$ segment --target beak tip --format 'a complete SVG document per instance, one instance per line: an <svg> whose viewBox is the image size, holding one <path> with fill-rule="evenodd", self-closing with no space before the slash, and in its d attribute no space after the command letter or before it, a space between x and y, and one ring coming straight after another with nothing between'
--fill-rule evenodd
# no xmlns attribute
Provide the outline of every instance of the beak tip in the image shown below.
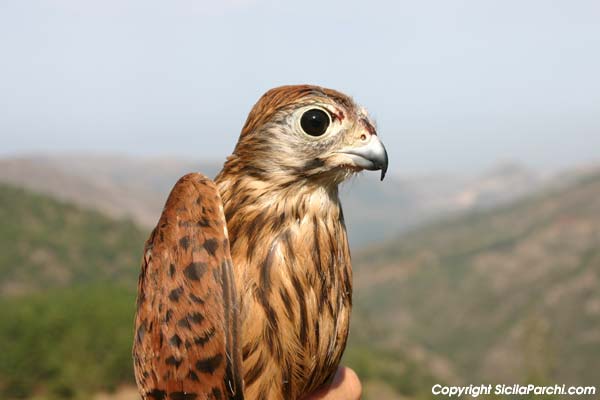
<svg viewBox="0 0 600 400"><path fill-rule="evenodd" d="M380 181L383 181L385 177L388 167L388 156L387 152L384 146L384 161L381 170L381 176Z"/></svg>
<svg viewBox="0 0 600 400"><path fill-rule="evenodd" d="M385 167L381 169L381 174L380 181L383 181L385 177L387 170L387 164Z"/></svg>

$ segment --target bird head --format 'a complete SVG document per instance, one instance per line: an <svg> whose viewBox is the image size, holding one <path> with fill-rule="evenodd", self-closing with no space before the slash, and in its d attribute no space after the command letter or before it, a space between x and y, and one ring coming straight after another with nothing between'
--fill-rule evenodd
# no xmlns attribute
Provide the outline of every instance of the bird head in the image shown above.
<svg viewBox="0 0 600 400"><path fill-rule="evenodd" d="M382 181L388 168L388 156L384 146L377 135L375 125L368 115L365 109L359 106L349 97L334 90L308 85L297 85L274 88L265 93L253 107L242 130L239 140L227 164L254 177L278 181L283 184L293 181L298 182L314 182L339 184L354 173L364 170L381 170Z"/></svg>

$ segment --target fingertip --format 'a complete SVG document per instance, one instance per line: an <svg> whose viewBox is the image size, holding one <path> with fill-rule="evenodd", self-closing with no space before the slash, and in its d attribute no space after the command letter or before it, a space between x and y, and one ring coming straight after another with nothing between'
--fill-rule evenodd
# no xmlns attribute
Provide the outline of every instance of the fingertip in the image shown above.
<svg viewBox="0 0 600 400"><path fill-rule="evenodd" d="M350 368L346 367L340 367L337 372L335 381L337 379L338 375L341 376L341 380L346 388L349 399L358 400L362 397L362 385L358 376L355 371Z"/></svg>

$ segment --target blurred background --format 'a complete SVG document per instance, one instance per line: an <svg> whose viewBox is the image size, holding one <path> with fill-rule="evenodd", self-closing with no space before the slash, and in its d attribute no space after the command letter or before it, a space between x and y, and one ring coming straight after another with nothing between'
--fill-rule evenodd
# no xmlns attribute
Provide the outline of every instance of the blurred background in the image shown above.
<svg viewBox="0 0 600 400"><path fill-rule="evenodd" d="M364 174L344 185L342 195L353 254L355 274L355 303L350 341L344 362L359 372L367 399L428 399L433 384L521 383L591 385L600 383L600 72L600 4L594 0L466 1L351 1L183 0L163 1L1 0L0 9L0 393L2 399L73 399L126 400L136 398L130 355L136 282L143 243L156 221L169 190L179 176L195 170L214 176L233 147L248 112L263 91L282 84L313 83L347 92L372 112L391 159L389 178L380 183L376 174Z"/></svg>

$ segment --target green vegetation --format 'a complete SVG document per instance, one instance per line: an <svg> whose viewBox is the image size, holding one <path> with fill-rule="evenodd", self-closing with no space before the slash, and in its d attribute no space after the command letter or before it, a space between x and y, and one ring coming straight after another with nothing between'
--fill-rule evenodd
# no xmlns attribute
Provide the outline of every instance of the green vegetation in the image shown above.
<svg viewBox="0 0 600 400"><path fill-rule="evenodd" d="M91 393L115 389L118 384L133 382L131 355L132 325L135 297L134 291L113 286L83 286L0 300L0 372L0 398L29 398L34 395L51 399L88 399Z"/></svg>
<svg viewBox="0 0 600 400"><path fill-rule="evenodd" d="M66 204L44 196L31 193L19 188L0 184L0 242L2 246L0 253L0 294L10 295L29 292L50 287L62 287L93 282L112 282L131 287L131 283L135 281L139 272L138 266L144 241L147 234L128 221L115 221L96 212L84 210L70 204Z"/></svg>
<svg viewBox="0 0 600 400"><path fill-rule="evenodd" d="M0 399L38 398L43 399L88 399L93 392L114 390L119 384L133 384L131 348L135 291L143 243L147 234L128 221L116 221L95 212L86 210L17 188L5 185L0 186L0 298Z"/></svg>

